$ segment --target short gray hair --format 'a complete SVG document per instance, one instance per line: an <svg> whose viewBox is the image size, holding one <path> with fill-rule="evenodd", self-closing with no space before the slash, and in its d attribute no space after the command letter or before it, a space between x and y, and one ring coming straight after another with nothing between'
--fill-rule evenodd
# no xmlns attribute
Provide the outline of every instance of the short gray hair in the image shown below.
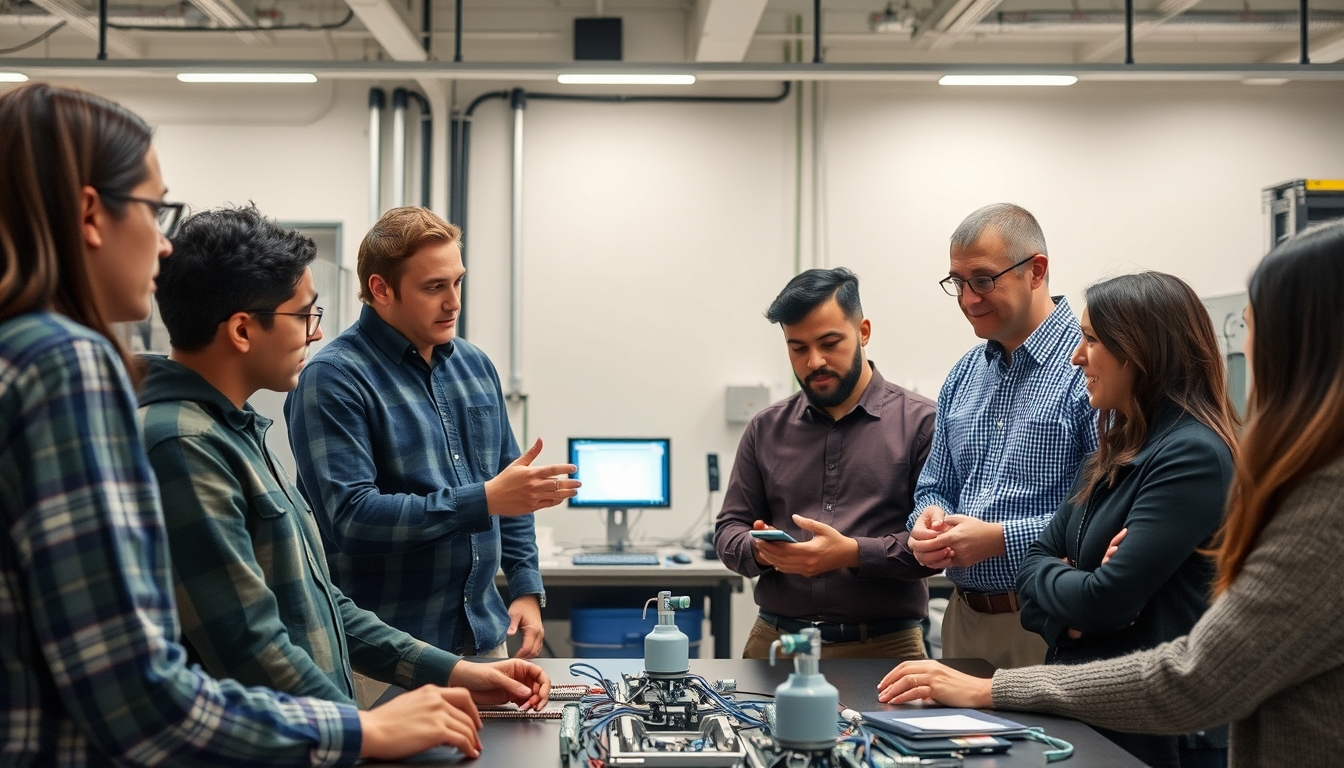
<svg viewBox="0 0 1344 768"><path fill-rule="evenodd" d="M978 209L965 218L951 236L952 249L963 250L972 246L989 229L996 231L1004 241L1011 262L1019 262L1035 254L1048 255L1046 244L1040 225L1032 214L1022 207L1009 203L996 203Z"/></svg>

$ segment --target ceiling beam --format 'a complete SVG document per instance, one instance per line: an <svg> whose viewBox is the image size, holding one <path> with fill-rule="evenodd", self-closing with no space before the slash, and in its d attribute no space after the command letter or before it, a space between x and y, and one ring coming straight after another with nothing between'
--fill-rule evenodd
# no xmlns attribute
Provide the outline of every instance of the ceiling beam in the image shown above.
<svg viewBox="0 0 1344 768"><path fill-rule="evenodd" d="M1312 64L1322 64L1338 62L1344 59L1344 31L1339 31L1309 42L1309 57ZM1299 61L1300 51L1299 47L1295 45L1280 51L1264 60L1267 63L1277 63L1294 64Z"/></svg>
<svg viewBox="0 0 1344 768"><path fill-rule="evenodd" d="M1265 63L1225 64L1199 64L1181 63L1125 65L1117 63L1030 64L908 63L870 64L753 63L699 63L665 64L586 61L582 70L589 73L694 74L701 84L725 91L730 84L765 83L775 86L784 81L887 82L935 83L943 74L1060 74L1078 76L1083 83L1128 82L1236 82L1248 78L1277 78L1298 81L1344 82L1344 63L1316 63L1308 65ZM331 60L124 60L94 61L90 59L5 58L4 68L33 76L69 78L170 78L182 71L205 72L306 72L322 78L364 81L403 79L451 80L504 83L542 83L554 89L557 74L575 71L574 63L470 62L423 61L419 62Z"/></svg>
<svg viewBox="0 0 1344 768"><path fill-rule="evenodd" d="M996 9L1000 4L1002 0L973 0L967 8L954 20L950 23L942 33L933 38L928 49L945 49L950 47L965 34L969 32L982 20Z"/></svg>
<svg viewBox="0 0 1344 768"><path fill-rule="evenodd" d="M1165 0L1156 8L1157 18L1134 25L1133 39L1137 40L1149 34L1168 21L1197 6L1201 0ZM1121 34L1084 48L1080 58L1084 62L1098 62L1120 50L1125 45L1125 35Z"/></svg>
<svg viewBox="0 0 1344 768"><path fill-rule="evenodd" d="M952 23L957 20L974 0L938 0L929 15L922 20L912 36L912 41L917 48L926 50L930 48L934 40L949 28Z"/></svg>
<svg viewBox="0 0 1344 768"><path fill-rule="evenodd" d="M192 4L208 17L218 26L223 28L256 27L256 20L250 17L232 0L191 0ZM261 31L246 30L237 32L239 39L248 44L261 44L268 45L273 43L273 37Z"/></svg>
<svg viewBox="0 0 1344 768"><path fill-rule="evenodd" d="M699 62L740 62L744 60L767 4L767 0L697 0L690 30L690 44L693 60Z"/></svg>
<svg viewBox="0 0 1344 768"><path fill-rule="evenodd" d="M405 62L426 61L428 57L424 49L420 34L414 31L401 11L389 0L347 0L348 5L363 24L392 59ZM432 0L420 0L427 3Z"/></svg>
<svg viewBox="0 0 1344 768"><path fill-rule="evenodd" d="M91 19L88 10L73 0L33 0L34 4L51 14L66 22L67 26L96 41L99 37L99 26L96 19ZM111 52L126 58L139 58L143 56L143 47L123 32L109 29L106 34L107 49Z"/></svg>

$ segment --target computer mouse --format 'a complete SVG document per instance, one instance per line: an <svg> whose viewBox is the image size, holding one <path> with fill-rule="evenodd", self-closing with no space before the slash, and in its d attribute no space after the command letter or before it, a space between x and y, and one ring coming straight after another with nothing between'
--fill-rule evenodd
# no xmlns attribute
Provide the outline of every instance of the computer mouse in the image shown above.
<svg viewBox="0 0 1344 768"><path fill-rule="evenodd" d="M689 564L692 562L692 558L684 552L678 552L668 556L667 559L674 563L683 564Z"/></svg>

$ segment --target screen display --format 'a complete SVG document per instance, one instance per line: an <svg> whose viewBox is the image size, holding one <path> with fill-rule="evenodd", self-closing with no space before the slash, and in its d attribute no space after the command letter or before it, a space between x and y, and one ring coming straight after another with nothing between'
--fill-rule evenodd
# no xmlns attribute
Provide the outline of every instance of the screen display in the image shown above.
<svg viewBox="0 0 1344 768"><path fill-rule="evenodd" d="M569 500L569 506L590 507L670 507L670 439L569 438L570 463L578 467L574 477L582 482L577 495Z"/></svg>

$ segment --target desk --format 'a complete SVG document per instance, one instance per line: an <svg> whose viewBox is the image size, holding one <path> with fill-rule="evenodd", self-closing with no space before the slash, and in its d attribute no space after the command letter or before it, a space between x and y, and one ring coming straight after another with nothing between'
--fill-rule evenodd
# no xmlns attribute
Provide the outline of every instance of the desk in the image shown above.
<svg viewBox="0 0 1344 768"><path fill-rule="evenodd" d="M481 736L484 749L479 760L465 764L477 768L559 768L558 721L485 721ZM1144 768L1145 765L1084 724L1068 719L1019 712L998 712L1003 716L1023 724L1044 727L1047 733L1072 743L1076 751L1072 759L1058 764L1061 768ZM892 708L878 703L876 684L892 665L890 660L858 659L821 661L821 670L838 690L843 705L861 711ZM771 692L792 672L792 660L784 659L772 669L765 660L691 660L691 671L708 679L735 678L741 691ZM966 758L965 768L1040 768L1045 765L1043 744L1016 740L1008 754ZM642 670L642 659L583 659L600 669L607 678L614 678L622 672L633 673ZM573 682L567 668L574 659L536 659L556 683ZM953 660L948 664L971 674L987 675L991 668L982 660ZM456 764L454 759L435 759L432 752L413 761L418 765L445 766ZM394 687L384 697L383 701L400 691ZM363 765L397 765L367 762Z"/></svg>
<svg viewBox="0 0 1344 768"><path fill-rule="evenodd" d="M542 618L567 620L573 607L640 607L660 590L668 589L692 597L692 606L703 606L706 598L709 602L708 614L714 641L714 658L725 659L734 657L731 633L731 595L744 589L744 578L729 569L716 559L707 561L699 551L674 548L658 548L661 564L656 566L574 566L569 554L540 562L540 572L547 595L547 606L542 612ZM688 564L669 563L666 557L682 551L692 559ZM508 603L507 582L502 573L496 575L496 584Z"/></svg>

